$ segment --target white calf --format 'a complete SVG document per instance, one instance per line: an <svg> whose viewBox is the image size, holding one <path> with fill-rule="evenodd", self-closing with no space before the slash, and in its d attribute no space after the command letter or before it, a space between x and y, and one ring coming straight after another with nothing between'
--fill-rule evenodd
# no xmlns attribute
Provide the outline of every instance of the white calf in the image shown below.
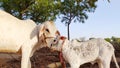
<svg viewBox="0 0 120 68"><path fill-rule="evenodd" d="M54 23L50 21L47 21L40 25L36 25L32 20L20 20L9 14L1 10L0 11L0 52L5 53L18 53L22 55L21 64L21 68L31 68L30 59L30 58L36 49L43 47L44 47L51 44L50 42L57 36L55 35L59 35L59 33Z"/></svg>
<svg viewBox="0 0 120 68"><path fill-rule="evenodd" d="M116 60L114 53L114 49L112 45L108 42L102 39L94 39L83 42L80 42L76 41L76 40L71 42L64 37L61 36L60 38L54 40L54 41L51 45L51 49L58 50L58 51L62 51L64 59L70 64L71 68L79 68L80 66L81 65L88 62L94 63L92 62L97 62L99 66L99 68L110 68L110 64L111 60L112 57L115 62L117 68L119 68L119 67Z"/></svg>

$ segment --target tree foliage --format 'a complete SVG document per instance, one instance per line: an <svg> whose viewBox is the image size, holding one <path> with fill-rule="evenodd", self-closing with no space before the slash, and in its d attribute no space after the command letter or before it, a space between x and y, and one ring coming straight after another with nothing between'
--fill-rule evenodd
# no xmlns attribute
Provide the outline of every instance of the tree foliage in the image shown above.
<svg viewBox="0 0 120 68"><path fill-rule="evenodd" d="M53 1L55 0L36 0L35 4L33 4L30 8L31 11L32 9L31 13L32 17L33 20L38 21L39 21L39 20L43 22L43 21L48 20L54 20L55 19L57 14L58 14L58 11L56 10L57 6L60 6L58 4Z"/></svg>
<svg viewBox="0 0 120 68"><path fill-rule="evenodd" d="M76 22L77 21L83 23L84 23L85 20L89 18L88 17L87 13L94 12L96 7L96 4L97 0L62 0L64 1L60 1L61 5L60 7L60 11L59 18L61 18L61 21L64 22L65 22L65 23L68 27L67 26L68 32L68 40L69 38L69 26L72 22Z"/></svg>
<svg viewBox="0 0 120 68"><path fill-rule="evenodd" d="M112 42L116 43L120 45L120 38L119 38L112 36L111 38Z"/></svg>
<svg viewBox="0 0 120 68"><path fill-rule="evenodd" d="M96 4L97 0L63 0L65 1L61 2L61 8L60 13L62 16L61 15L62 19L62 22L65 22L66 25L70 24L73 19L74 22L78 21L84 23L84 20L88 18L88 16L86 12L94 12L94 11L96 7L95 2Z"/></svg>
<svg viewBox="0 0 120 68"><path fill-rule="evenodd" d="M68 32L68 39L70 38L69 33L69 28L71 27L69 27L72 22L77 22L77 21L81 23L84 23L87 18L88 20L88 14L86 13L94 12L96 7L96 4L97 0L0 0L0 8L10 13L20 19L25 19L29 18L35 21L36 22L40 23L45 21L46 20L54 20L56 19L56 15L58 15L62 22L64 22L68 27L67 26ZM109 3L109 0L108 1Z"/></svg>
<svg viewBox="0 0 120 68"><path fill-rule="evenodd" d="M105 38L106 41L111 42L111 39L109 38Z"/></svg>
<svg viewBox="0 0 120 68"><path fill-rule="evenodd" d="M105 38L105 40L115 45L119 45L120 47L120 38L112 36L111 38Z"/></svg>
<svg viewBox="0 0 120 68"><path fill-rule="evenodd" d="M6 11L10 13L20 19L25 19L29 18L35 21L36 22L42 22L46 20L52 20L56 18L56 14L58 14L58 11L56 9L57 6L60 6L53 0L0 0L0 8L1 8Z"/></svg>
<svg viewBox="0 0 120 68"><path fill-rule="evenodd" d="M116 53L117 51L120 52L120 38L118 37L111 36L113 37L109 38L111 40L107 42L109 42L114 46L115 50ZM105 37L105 39L106 39L106 38Z"/></svg>

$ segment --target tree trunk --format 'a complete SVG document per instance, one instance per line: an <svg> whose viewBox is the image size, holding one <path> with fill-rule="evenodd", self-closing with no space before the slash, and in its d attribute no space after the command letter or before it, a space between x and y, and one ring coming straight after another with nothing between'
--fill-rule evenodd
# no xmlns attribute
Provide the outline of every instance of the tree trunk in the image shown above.
<svg viewBox="0 0 120 68"><path fill-rule="evenodd" d="M68 22L67 28L68 34L67 32L68 36L68 40L70 40L70 29L69 31L70 24Z"/></svg>

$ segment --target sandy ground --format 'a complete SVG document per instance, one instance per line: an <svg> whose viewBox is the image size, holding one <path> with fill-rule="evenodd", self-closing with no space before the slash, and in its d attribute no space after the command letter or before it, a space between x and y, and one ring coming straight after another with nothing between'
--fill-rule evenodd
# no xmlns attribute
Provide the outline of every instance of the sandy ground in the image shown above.
<svg viewBox="0 0 120 68"><path fill-rule="evenodd" d="M48 48L43 48L39 50L34 53L33 57L31 57L32 67L33 68L55 68L53 67L51 66L55 66L55 62L56 64L56 65L60 66L58 55L58 52L53 52ZM12 54L13 55L9 54L0 54L0 68L20 68L20 64L21 56L19 56ZM98 65L96 64L92 65L89 63L87 63L83 65L82 64L81 68L98 68ZM120 67L120 50L119 49L115 51L116 57ZM112 61L111 64L111 68L116 68L114 63ZM58 68L63 68L61 67L55 67ZM69 68L69 65L66 66ZM50 67L48 67L49 64Z"/></svg>

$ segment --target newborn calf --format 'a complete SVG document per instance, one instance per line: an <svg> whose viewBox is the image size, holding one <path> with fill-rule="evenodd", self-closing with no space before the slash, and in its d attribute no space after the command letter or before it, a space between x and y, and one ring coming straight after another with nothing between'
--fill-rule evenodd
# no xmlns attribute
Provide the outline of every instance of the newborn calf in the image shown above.
<svg viewBox="0 0 120 68"><path fill-rule="evenodd" d="M70 64L71 68L79 68L80 66L81 65L85 63L91 62L91 63L95 62L93 63L97 62L99 66L99 68L110 68L110 64L112 57L115 63L117 68L119 68L119 67L116 60L114 53L114 49L112 45L108 42L103 39L94 39L83 42L73 41L70 42L66 37L60 36L59 38L55 39L51 45L51 49L61 51L63 54L64 59Z"/></svg>

